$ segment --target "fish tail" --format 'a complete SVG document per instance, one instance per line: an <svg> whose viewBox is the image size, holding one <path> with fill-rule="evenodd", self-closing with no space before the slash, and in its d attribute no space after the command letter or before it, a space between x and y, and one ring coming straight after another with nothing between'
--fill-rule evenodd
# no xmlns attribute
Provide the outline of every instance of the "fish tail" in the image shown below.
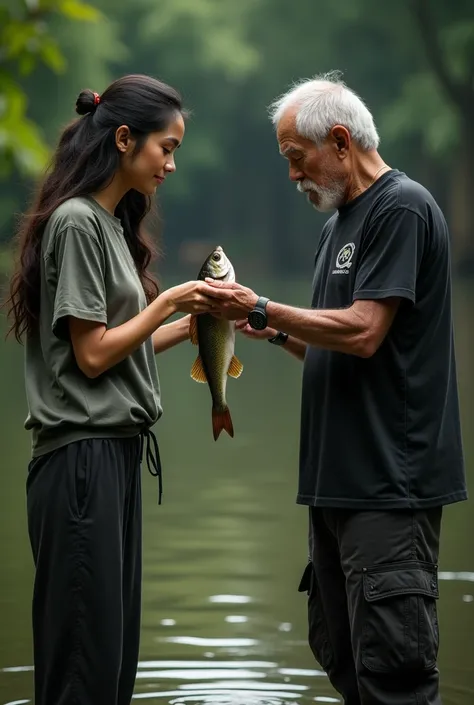
<svg viewBox="0 0 474 705"><path fill-rule="evenodd" d="M219 409L213 405L212 410L212 421L214 440L217 440L220 434L223 429L228 433L230 437L234 437L234 432L233 425L231 417L230 412L227 406L222 409Z"/></svg>

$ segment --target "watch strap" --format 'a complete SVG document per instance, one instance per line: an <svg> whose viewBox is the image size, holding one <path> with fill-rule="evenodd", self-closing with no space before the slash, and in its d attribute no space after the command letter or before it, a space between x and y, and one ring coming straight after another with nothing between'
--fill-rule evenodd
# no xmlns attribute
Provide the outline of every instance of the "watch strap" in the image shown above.
<svg viewBox="0 0 474 705"><path fill-rule="evenodd" d="M269 303L269 298L260 295L255 305L253 310L257 310L263 312L261 313L266 313L266 308L268 301Z"/></svg>
<svg viewBox="0 0 474 705"><path fill-rule="evenodd" d="M288 334L281 331L279 331L276 335L271 338L268 339L268 342L273 344L276 345L281 346L285 344L288 338Z"/></svg>

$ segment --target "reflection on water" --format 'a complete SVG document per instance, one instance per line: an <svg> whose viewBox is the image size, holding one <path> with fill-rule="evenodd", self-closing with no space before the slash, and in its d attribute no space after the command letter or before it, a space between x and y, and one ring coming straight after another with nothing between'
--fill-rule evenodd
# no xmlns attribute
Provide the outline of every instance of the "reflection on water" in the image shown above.
<svg viewBox="0 0 474 705"><path fill-rule="evenodd" d="M474 572L462 572L444 571L439 572L439 580L454 580L467 581L474 582Z"/></svg>
<svg viewBox="0 0 474 705"><path fill-rule="evenodd" d="M183 659L178 661L152 661L140 662L137 677L137 691L134 699L151 701L169 698L169 703L219 703L223 705L254 704L263 705L294 705L295 699L299 702L308 702L306 694L311 688L309 679L316 677L326 677L322 671L315 669L279 668L277 663L266 661L209 661L205 660L187 661ZM33 667L13 667L1 670L6 673L31 671ZM316 696L317 702L339 702L338 698L330 696ZM177 686L173 689L168 689L169 681L173 681ZM15 705L31 702L28 700L15 701Z"/></svg>
<svg viewBox="0 0 474 705"><path fill-rule="evenodd" d="M211 603L237 604L245 604L251 602L251 598L249 596L239 595L215 595L208 598Z"/></svg>
<svg viewBox="0 0 474 705"><path fill-rule="evenodd" d="M155 651L161 654L167 651L166 643L186 647L181 653L181 658L144 660L139 663L135 700L180 705L195 703L206 705L294 705L312 702L337 703L341 701L330 689L324 672L315 665L311 668L283 665L276 660L245 659L242 654L283 654L282 661L297 663L307 661L307 646L304 640L295 641L276 634L292 632L292 625L288 623L275 624L275 637L280 643L267 643L255 638L236 637L230 632L224 637L207 637L181 633L177 620L172 618L162 618L159 623L161 627L175 628L176 633L155 635L153 640L159 645ZM202 613L210 622L214 619L209 605L252 604L252 597L243 595L217 595L203 600ZM440 580L457 583L474 582L474 572L440 571ZM1 684L7 689L6 675L31 674L33 665L7 666L0 669ZM451 691L462 699L445 700L445 702L468 703L473 690L460 688L453 684ZM223 623L238 625L247 624L252 618L249 614L230 619L230 615L224 617ZM33 701L29 699L3 701L10 705L25 705ZM474 596L463 594L463 602L474 602ZM462 593L462 584L457 592Z"/></svg>
<svg viewBox="0 0 474 705"><path fill-rule="evenodd" d="M296 590L306 562L307 511L295 504L301 368L297 362L271 346L239 338L236 345L245 370L239 380L228 380L228 399L235 427L235 438L222 437L215 443L209 430L210 397L206 386L193 383L188 374L196 352L186 344L159 359L165 413L157 428L164 469L164 505L157 506L155 481L144 472L144 573L141 653L134 700L171 705L300 705L341 702L309 650L306 639L305 596ZM22 382L22 358L15 344L0 344L0 420L2 457L0 465L0 705L25 705L33 702L33 686L30 605L33 571L26 529L24 481L29 454L29 438L22 428L25 411ZM440 564L440 590L439 611L441 635L440 663L444 705L472 705L474 701L473 635L474 631L474 557L472 546L474 515L468 503L446 509ZM473 473L474 366L472 352L474 345L469 294L457 293L457 346L466 455L470 477ZM306 306L308 293L275 282L265 287L269 296Z"/></svg>

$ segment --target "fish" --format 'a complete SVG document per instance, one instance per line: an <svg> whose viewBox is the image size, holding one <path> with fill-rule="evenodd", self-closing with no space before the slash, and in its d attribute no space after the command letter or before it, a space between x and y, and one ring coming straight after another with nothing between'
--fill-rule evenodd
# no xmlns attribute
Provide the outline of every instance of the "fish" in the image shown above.
<svg viewBox="0 0 474 705"><path fill-rule="evenodd" d="M190 333L191 343L198 346L198 355L191 368L191 378L197 382L208 384L212 400L212 427L215 442L224 429L233 439L234 435L233 423L226 399L227 377L239 378L243 370L243 365L234 354L235 342L235 322L217 318L211 314L204 313L191 316L190 327ZM202 266L198 275L198 280L204 280L208 278L228 282L235 282L235 274L233 266L221 246L217 246L208 256Z"/></svg>

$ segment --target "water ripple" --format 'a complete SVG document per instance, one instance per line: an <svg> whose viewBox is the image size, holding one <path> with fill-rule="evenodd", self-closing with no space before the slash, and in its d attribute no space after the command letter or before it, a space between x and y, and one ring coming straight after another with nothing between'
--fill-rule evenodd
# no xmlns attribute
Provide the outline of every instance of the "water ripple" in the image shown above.
<svg viewBox="0 0 474 705"><path fill-rule="evenodd" d="M440 580L455 581L463 581L474 582L474 572L463 571L459 572L447 571L442 571L438 573L438 577Z"/></svg>
<svg viewBox="0 0 474 705"><path fill-rule="evenodd" d="M168 637L157 637L156 641L173 643L186 645L201 646L228 647L237 647L254 646L259 644L258 640L246 638L209 638L185 636L172 636Z"/></svg>
<svg viewBox="0 0 474 705"><path fill-rule="evenodd" d="M209 597L209 602L216 604L247 604L252 602L252 598L248 596L240 595L215 595Z"/></svg>
<svg viewBox="0 0 474 705"><path fill-rule="evenodd" d="M181 659L167 660L145 660L138 663L137 684L139 689L146 688L145 692L137 692L134 696L133 700L160 701L164 700L170 705L187 705L193 703L204 705L301 705L303 700L308 704L310 687L301 681L326 675L317 669L283 668L276 661L256 660L217 660L209 661L204 658L192 660ZM220 640L198 639L200 645L237 643L241 645L244 640L218 639ZM33 671L33 666L18 666L0 669L10 673ZM30 700L17 700L7 705L27 705ZM340 702L336 699L320 696L319 702ZM173 681L171 688L158 689L160 683L163 683ZM183 637L187 645L190 638ZM285 682L278 682L279 677ZM297 682L291 682L294 677Z"/></svg>
<svg viewBox="0 0 474 705"><path fill-rule="evenodd" d="M213 704L224 705L297 705L294 699L301 697L300 694L281 692L277 691L266 693L262 696L261 693L248 690L242 693L234 692L224 689L218 689L211 693L207 693L200 691L196 691L184 694L179 691L166 691L147 693L141 693L133 696L133 700L145 700L163 698L177 698L172 700L168 700L169 705L185 705L188 703L198 703L201 705L209 705ZM326 701L329 702L339 702L336 700Z"/></svg>
<svg viewBox="0 0 474 705"><path fill-rule="evenodd" d="M174 668L198 668L202 669L211 668L224 668L229 669L252 668L277 668L278 664L270 661L230 661L208 662L197 660L193 661L173 660L156 660L152 661L141 661L138 668L161 668L165 669Z"/></svg>
<svg viewBox="0 0 474 705"><path fill-rule="evenodd" d="M218 678L233 678L237 679L260 678L265 678L267 673L242 669L235 670L215 668L216 669L191 669L187 668L168 670L142 671L137 673L137 679L161 679L202 680ZM188 666L184 662L181 666Z"/></svg>
<svg viewBox="0 0 474 705"><path fill-rule="evenodd" d="M293 684L289 685L280 683L264 682L266 683L255 683L251 681L235 683L232 681L216 681L216 682L208 684L203 688L197 684L183 684L181 687L182 690L195 689L198 687L202 692L207 691L212 691L216 689L221 689L232 690L236 689L240 690L261 691L273 691L278 690L282 692L301 691L306 691L310 687L300 684Z"/></svg>

